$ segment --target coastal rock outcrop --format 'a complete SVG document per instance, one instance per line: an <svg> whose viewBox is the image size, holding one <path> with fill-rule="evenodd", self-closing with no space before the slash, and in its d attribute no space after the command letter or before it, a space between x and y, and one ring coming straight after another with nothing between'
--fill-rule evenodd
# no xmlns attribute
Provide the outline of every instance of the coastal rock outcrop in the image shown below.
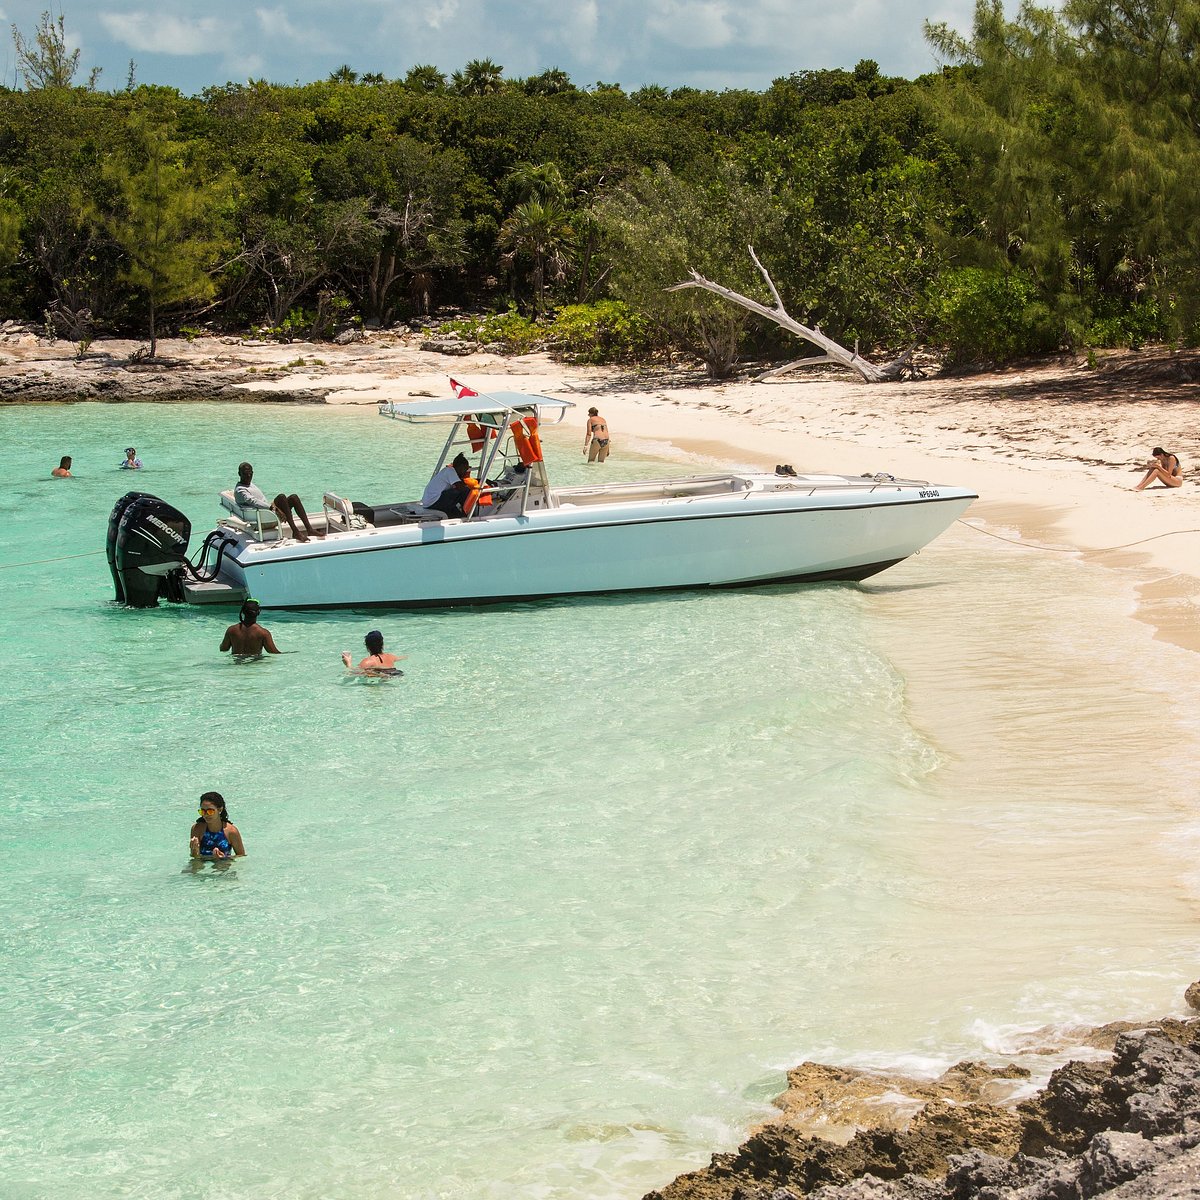
<svg viewBox="0 0 1200 1200"><path fill-rule="evenodd" d="M922 1081L807 1063L789 1073L789 1090L778 1101L781 1118L757 1130L735 1153L716 1155L708 1168L686 1174L644 1200L911 1200L1150 1200L1200 1199L1200 1020L1168 1019L1140 1027L1116 1026L1097 1031L1096 1043L1113 1042L1110 1061L1072 1061L1052 1073L1044 1089L1022 1102L1004 1104L1005 1091L1028 1074L1019 1068L996 1069L973 1063L960 1064L935 1081ZM846 1120L856 1123L872 1102L886 1094L893 1114L882 1123L856 1129L842 1144L799 1131ZM912 1102L920 1106L906 1119L902 1109Z"/></svg>

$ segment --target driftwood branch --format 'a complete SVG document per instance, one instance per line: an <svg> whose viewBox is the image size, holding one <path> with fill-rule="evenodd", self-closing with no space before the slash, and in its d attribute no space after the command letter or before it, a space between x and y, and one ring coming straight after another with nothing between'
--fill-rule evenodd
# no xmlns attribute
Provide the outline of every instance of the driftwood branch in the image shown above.
<svg viewBox="0 0 1200 1200"><path fill-rule="evenodd" d="M825 352L824 356L798 360L768 373L764 379L797 367L832 362L854 371L866 382L879 382L902 377L911 364L911 354L880 367L861 357L856 350L847 349L815 328L803 325L789 315L773 281L751 246L748 250L753 261L763 277L775 301L774 307L770 307L705 278L693 270L689 270L690 280L678 282L664 290L673 291L696 288L708 291L767 319Z"/></svg>

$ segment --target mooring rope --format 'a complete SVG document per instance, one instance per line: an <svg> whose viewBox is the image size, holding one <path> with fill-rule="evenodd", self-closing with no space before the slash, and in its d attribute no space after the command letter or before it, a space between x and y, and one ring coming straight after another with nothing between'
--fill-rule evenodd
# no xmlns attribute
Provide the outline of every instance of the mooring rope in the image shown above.
<svg viewBox="0 0 1200 1200"><path fill-rule="evenodd" d="M1007 537L959 518L957 522L975 531L1023 548L1055 552L1075 553L1086 557L1108 553L1118 550L1130 548L1163 538L1188 534L1200 533L1200 529L1189 529L1165 532L1128 543L1098 549L1086 550L1073 547L1051 546Z"/></svg>

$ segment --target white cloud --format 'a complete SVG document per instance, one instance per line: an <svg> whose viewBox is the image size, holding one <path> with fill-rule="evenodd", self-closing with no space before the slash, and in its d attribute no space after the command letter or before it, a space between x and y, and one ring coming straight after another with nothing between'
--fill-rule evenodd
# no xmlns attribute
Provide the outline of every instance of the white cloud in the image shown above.
<svg viewBox="0 0 1200 1200"><path fill-rule="evenodd" d="M225 56L221 66L228 74L229 78L241 81L263 78L267 75L265 63L261 55L250 53L240 54L235 53Z"/></svg>
<svg viewBox="0 0 1200 1200"><path fill-rule="evenodd" d="M713 49L727 46L734 40L735 32L731 18L731 6L721 0L668 0L656 6L658 10L648 17L647 30L687 49Z"/></svg>
<svg viewBox="0 0 1200 1200"><path fill-rule="evenodd" d="M422 22L431 29L438 30L450 25L457 18L459 10L458 0L442 0L442 3L427 5L422 13Z"/></svg>
<svg viewBox="0 0 1200 1200"><path fill-rule="evenodd" d="M296 46L310 50L324 50L330 47L331 39L329 30L297 27L291 20L283 8L259 8L254 11L260 30L265 37L271 40L285 40Z"/></svg>
<svg viewBox="0 0 1200 1200"><path fill-rule="evenodd" d="M228 22L215 17L189 19L144 12L100 13L99 22L113 39L137 51L185 56L201 55L224 50L234 34L234 27Z"/></svg>

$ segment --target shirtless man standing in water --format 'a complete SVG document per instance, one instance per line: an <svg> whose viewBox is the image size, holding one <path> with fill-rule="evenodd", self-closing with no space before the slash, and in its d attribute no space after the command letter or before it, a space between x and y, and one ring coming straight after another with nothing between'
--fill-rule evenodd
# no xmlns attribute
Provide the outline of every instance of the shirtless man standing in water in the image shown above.
<svg viewBox="0 0 1200 1200"><path fill-rule="evenodd" d="M610 438L608 429L605 419L600 416L597 408L591 407L589 411L584 440L584 449L588 454L588 463L597 462L602 463L608 458L610 443Z"/></svg>
<svg viewBox="0 0 1200 1200"><path fill-rule="evenodd" d="M257 623L261 607L255 600L247 599L241 609L238 623L228 627L220 647L221 652L232 650L235 657L261 657L264 651L273 654L280 654L269 631Z"/></svg>

